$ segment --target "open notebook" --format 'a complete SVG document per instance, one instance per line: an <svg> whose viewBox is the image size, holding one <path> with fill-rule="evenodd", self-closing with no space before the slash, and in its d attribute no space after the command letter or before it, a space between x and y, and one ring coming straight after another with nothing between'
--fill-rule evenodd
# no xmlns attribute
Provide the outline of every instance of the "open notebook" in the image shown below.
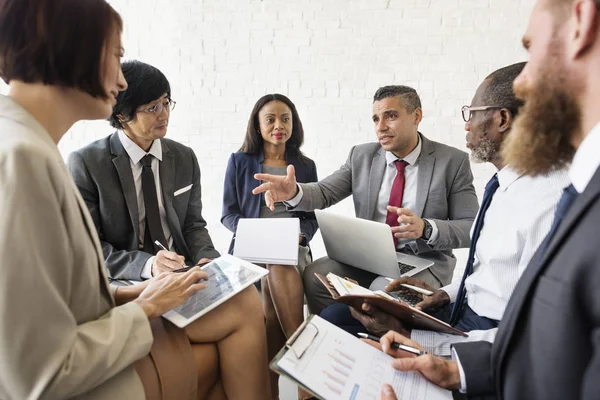
<svg viewBox="0 0 600 400"><path fill-rule="evenodd" d="M398 318L409 327L458 335L466 337L468 335L446 323L398 299L393 297L393 293L388 293L381 291L374 292L348 280L331 273L326 276L315 273L315 275L327 289L334 300L348 305L355 308L360 309L364 301L368 301L373 305L385 312Z"/></svg>

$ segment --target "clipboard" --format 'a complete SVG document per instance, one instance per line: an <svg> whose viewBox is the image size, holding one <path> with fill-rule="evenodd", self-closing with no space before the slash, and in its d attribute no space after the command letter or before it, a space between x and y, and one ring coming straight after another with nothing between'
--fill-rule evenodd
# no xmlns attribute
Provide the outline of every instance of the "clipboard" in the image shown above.
<svg viewBox="0 0 600 400"><path fill-rule="evenodd" d="M404 372L396 370L389 364L393 358L318 316L311 315L298 329L272 361L270 367L274 372L286 377L312 395L322 400L329 399L343 400L359 398L378 398L383 384L389 384L393 387L398 399L409 399L448 400L452 398L452 393L429 382L420 373L412 371Z"/></svg>
<svg viewBox="0 0 600 400"><path fill-rule="evenodd" d="M311 322L314 316L311 314L300 326L292 336L286 341L285 345L272 360L269 366L271 370L280 375L285 377L304 390L316 398L323 400L326 400L319 396L310 388L289 374L278 366L279 360L289 351L293 351L297 358L301 359L302 357L318 335L320 330ZM306 331L306 335L302 334ZM298 340L301 336L303 337L299 340Z"/></svg>
<svg viewBox="0 0 600 400"><path fill-rule="evenodd" d="M394 316L410 327L468 337L467 334L453 327L449 324L434 317L426 313L400 301L392 300L382 297L374 293L372 295L362 294L350 294L341 296L329 282L327 278L321 274L315 273L315 275L319 280L327 289L334 300L358 309L361 307L363 302L367 300L376 307L389 314Z"/></svg>

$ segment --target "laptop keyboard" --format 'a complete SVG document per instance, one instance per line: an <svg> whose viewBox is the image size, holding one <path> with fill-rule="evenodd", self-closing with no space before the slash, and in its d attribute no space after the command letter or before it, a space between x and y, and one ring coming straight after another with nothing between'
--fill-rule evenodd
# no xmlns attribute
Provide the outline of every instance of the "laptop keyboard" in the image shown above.
<svg viewBox="0 0 600 400"><path fill-rule="evenodd" d="M403 275L408 272L416 268L414 266L402 263L403 262L398 262L398 266L400 270L400 274Z"/></svg>

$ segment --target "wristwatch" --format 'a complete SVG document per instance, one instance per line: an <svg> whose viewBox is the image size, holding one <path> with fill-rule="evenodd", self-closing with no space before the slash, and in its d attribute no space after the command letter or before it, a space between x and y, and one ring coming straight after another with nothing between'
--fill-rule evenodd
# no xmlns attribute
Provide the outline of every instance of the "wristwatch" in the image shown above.
<svg viewBox="0 0 600 400"><path fill-rule="evenodd" d="M423 235L422 233L421 239L427 242L430 239L433 232L433 228L431 224L425 219L423 219L424 224Z"/></svg>

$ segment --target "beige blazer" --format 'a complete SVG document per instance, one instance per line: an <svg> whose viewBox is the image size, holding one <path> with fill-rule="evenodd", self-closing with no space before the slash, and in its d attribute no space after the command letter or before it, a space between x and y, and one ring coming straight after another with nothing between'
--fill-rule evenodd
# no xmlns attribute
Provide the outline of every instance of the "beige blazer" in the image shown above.
<svg viewBox="0 0 600 400"><path fill-rule="evenodd" d="M28 113L8 97L0 96L0 261L2 265L0 272L0 399L144 399L143 385L131 364L149 353L153 338L148 320L140 307L132 303L116 307L107 281L102 253L96 231L85 204L68 173L58 149L42 126Z"/></svg>

